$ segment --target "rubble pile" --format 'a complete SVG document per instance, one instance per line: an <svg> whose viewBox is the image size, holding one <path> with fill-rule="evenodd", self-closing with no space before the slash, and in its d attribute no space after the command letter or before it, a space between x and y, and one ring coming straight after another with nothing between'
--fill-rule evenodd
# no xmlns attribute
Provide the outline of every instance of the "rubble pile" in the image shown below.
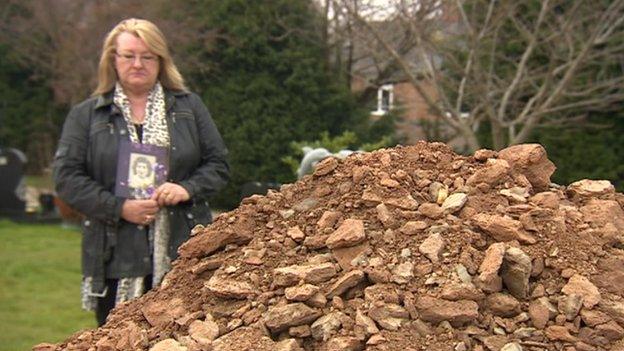
<svg viewBox="0 0 624 351"><path fill-rule="evenodd" d="M470 157L455 155L444 143L422 143L416 145L355 154L342 161L330 157L319 163L313 175L265 195L248 197L236 210L219 215L210 227L193 229L193 237L179 249L180 256L160 288L115 309L103 328L78 333L60 345L40 344L34 350L168 350L172 351L227 350L289 351L304 350L498 350L509 351L532 350L624 350L624 197L607 181L582 180L565 187L549 183L555 168L539 144L516 145L501 151L480 150Z"/></svg>

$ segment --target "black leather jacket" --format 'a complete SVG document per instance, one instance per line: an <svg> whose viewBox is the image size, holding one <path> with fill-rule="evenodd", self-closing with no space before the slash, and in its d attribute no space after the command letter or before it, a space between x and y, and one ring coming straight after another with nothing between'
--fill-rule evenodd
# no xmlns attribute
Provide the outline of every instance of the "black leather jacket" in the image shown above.
<svg viewBox="0 0 624 351"><path fill-rule="evenodd" d="M121 209L125 199L114 195L117 170L118 145L121 139L129 139L126 123L119 108L113 104L113 93L91 98L73 107L66 119L54 161L54 179L58 196L72 207L85 215L82 245L82 262L83 274L97 279L142 276L152 273L151 254L146 230L121 218ZM212 221L207 199L226 184L229 178L229 168L226 160L227 150L219 133L206 107L196 93L165 91L165 101L170 138L169 163L169 181L180 184L190 193L191 200L168 208L171 231L168 251L171 258L177 257L177 248L189 237L190 229L197 224L206 224ZM100 286L94 286L94 291L99 291Z"/></svg>

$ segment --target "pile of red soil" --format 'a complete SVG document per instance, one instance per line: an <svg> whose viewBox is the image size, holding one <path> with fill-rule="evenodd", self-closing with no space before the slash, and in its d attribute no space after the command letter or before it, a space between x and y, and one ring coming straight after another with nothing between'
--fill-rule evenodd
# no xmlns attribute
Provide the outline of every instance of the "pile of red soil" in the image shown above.
<svg viewBox="0 0 624 351"><path fill-rule="evenodd" d="M193 229L194 236L179 249L180 256L160 288L116 308L102 328L78 333L59 345L39 344L35 350L215 350L293 351L298 350L580 350L624 350L624 195L617 193L608 181L580 181L565 187L549 183L555 168L540 145L518 145L499 152L481 150L469 157L456 155L442 143L421 143L411 146L354 154L342 162L331 157L318 165L314 174L266 195L246 198L238 209L219 215L210 227Z"/></svg>

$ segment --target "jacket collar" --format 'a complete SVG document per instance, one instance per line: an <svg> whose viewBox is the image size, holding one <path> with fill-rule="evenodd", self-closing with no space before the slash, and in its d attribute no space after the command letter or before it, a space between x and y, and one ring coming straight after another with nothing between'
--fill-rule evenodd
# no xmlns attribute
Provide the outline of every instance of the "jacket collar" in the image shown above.
<svg viewBox="0 0 624 351"><path fill-rule="evenodd" d="M163 87L165 95L165 107L168 112L173 105L176 97L184 96L190 93L187 91L175 91L164 88ZM113 104L113 90L110 90L109 92L102 94L97 97L95 108L96 109L109 106Z"/></svg>
<svg viewBox="0 0 624 351"><path fill-rule="evenodd" d="M179 97L184 96L189 94L189 92L187 91L176 91L165 89L164 88L165 98L165 107L166 111L168 111L172 108L176 98Z"/></svg>
<svg viewBox="0 0 624 351"><path fill-rule="evenodd" d="M108 106L113 104L113 90L109 91L109 92L99 95L96 100L95 109L97 109Z"/></svg>

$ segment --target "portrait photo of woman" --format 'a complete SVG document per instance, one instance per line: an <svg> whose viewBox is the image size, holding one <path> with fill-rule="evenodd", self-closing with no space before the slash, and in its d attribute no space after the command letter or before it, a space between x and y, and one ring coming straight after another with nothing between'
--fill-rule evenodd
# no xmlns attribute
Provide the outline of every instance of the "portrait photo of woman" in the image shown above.
<svg viewBox="0 0 624 351"><path fill-rule="evenodd" d="M136 189L145 189L155 185L154 169L155 161L155 157L153 156L137 154L130 154L130 162L131 166L129 171L128 178L129 187Z"/></svg>

